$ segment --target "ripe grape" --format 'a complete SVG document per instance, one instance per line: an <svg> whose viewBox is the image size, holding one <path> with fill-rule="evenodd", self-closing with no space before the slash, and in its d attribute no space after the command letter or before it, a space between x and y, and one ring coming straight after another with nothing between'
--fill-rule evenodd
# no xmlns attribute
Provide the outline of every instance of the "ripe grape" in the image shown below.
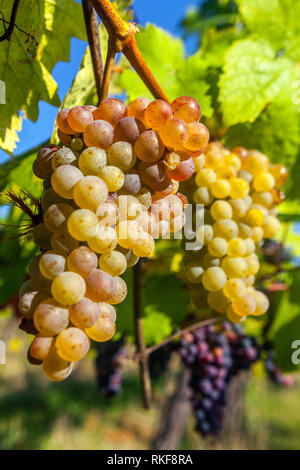
<svg viewBox="0 0 300 470"><path fill-rule="evenodd" d="M245 284L241 279L237 278L231 278L230 280L229 278L223 288L223 291L226 297L227 297L231 300L235 299L237 297L241 297L246 293L246 289Z"/></svg>
<svg viewBox="0 0 300 470"><path fill-rule="evenodd" d="M27 319L29 320L33 318L33 315L35 310L40 303L48 297L44 294L37 291L31 291L23 293L23 295L19 296L18 309L21 315L22 315Z"/></svg>
<svg viewBox="0 0 300 470"><path fill-rule="evenodd" d="M109 192L112 192L117 191L123 187L125 180L125 176L122 170L121 171L118 167L112 166L106 166L101 169L99 173L99 176L105 183Z"/></svg>
<svg viewBox="0 0 300 470"><path fill-rule="evenodd" d="M149 233L143 232L137 235L131 242L131 247L134 254L139 257L148 257L153 253L155 245L152 237Z"/></svg>
<svg viewBox="0 0 300 470"><path fill-rule="evenodd" d="M108 189L104 181L96 176L90 175L89 176L85 176L74 186L73 193L73 197L76 204L82 209L87 209L95 212L98 206L106 201L108 196Z"/></svg>
<svg viewBox="0 0 300 470"><path fill-rule="evenodd" d="M80 155L78 162L79 168L85 176L91 175L95 176L99 176L100 170L106 165L107 161L107 156L105 150L95 147L86 148Z"/></svg>
<svg viewBox="0 0 300 470"><path fill-rule="evenodd" d="M40 360L44 360L48 355L50 350L53 345L53 337L49 337L43 336L39 333L33 340L30 346L30 353L33 358Z"/></svg>
<svg viewBox="0 0 300 470"><path fill-rule="evenodd" d="M249 183L242 178L232 178L230 181L230 195L232 199L244 198L249 192L250 188Z"/></svg>
<svg viewBox="0 0 300 470"><path fill-rule="evenodd" d="M90 238L94 236L96 232L98 221L97 216L91 211L87 209L79 209L74 211L71 215L68 220L68 230L71 236L75 239L81 241L86 241Z"/></svg>
<svg viewBox="0 0 300 470"><path fill-rule="evenodd" d="M151 101L150 99L143 97L139 97L129 103L127 110L128 110L128 116L131 116L140 119L143 123L145 120L145 111L147 107Z"/></svg>
<svg viewBox="0 0 300 470"><path fill-rule="evenodd" d="M275 164L270 166L269 171L273 176L275 180L275 187L279 187L283 185L287 180L289 175L289 173L287 169L284 165L279 164Z"/></svg>
<svg viewBox="0 0 300 470"><path fill-rule="evenodd" d="M76 303L69 306L69 311L70 321L77 327L82 329L87 328L92 326L99 320L101 312L100 305L85 296Z"/></svg>
<svg viewBox="0 0 300 470"><path fill-rule="evenodd" d="M52 172L52 165L53 157L57 151L57 147L51 146L45 146L47 147L42 147L39 151L37 155L36 162L36 164L39 169L39 170L44 176L45 177Z"/></svg>
<svg viewBox="0 0 300 470"><path fill-rule="evenodd" d="M50 349L49 353L43 362L43 369L45 374L50 380L57 381L61 381L67 378L71 373L73 368L73 364L63 359L58 355L56 350L53 345Z"/></svg>
<svg viewBox="0 0 300 470"><path fill-rule="evenodd" d="M268 311L270 304L268 297L263 293L259 291L255 290L251 292L252 298L253 296L256 302L256 306L255 310L252 314L255 316L259 316L264 314Z"/></svg>
<svg viewBox="0 0 300 470"><path fill-rule="evenodd" d="M228 201L218 200L212 204L210 211L212 216L216 221L226 219L231 219L233 214L233 211L231 206Z"/></svg>
<svg viewBox="0 0 300 470"><path fill-rule="evenodd" d="M168 147L179 149L183 146L188 137L189 133L188 127L184 121L180 119L173 118L169 118L163 125L160 129L161 138L164 144Z"/></svg>
<svg viewBox="0 0 300 470"><path fill-rule="evenodd" d="M59 356L63 359L67 361L74 362L79 360L83 358L87 353L90 347L90 342L86 334L81 329L74 327L70 327L59 333L56 339L55 346L57 352Z"/></svg>
<svg viewBox="0 0 300 470"><path fill-rule="evenodd" d="M216 175L215 171L209 168L203 168L198 171L195 176L195 182L198 187L204 186L208 187L216 181Z"/></svg>
<svg viewBox="0 0 300 470"><path fill-rule="evenodd" d="M89 123L90 124L93 120L93 115L91 111L85 107L81 106L74 106L69 112L67 116L67 120L69 125L71 129L78 133L84 132L84 131Z"/></svg>
<svg viewBox="0 0 300 470"><path fill-rule="evenodd" d="M115 322L117 317L115 308L110 304L106 302L99 302L98 305L100 309L100 315L101 317L105 317L110 319L114 322Z"/></svg>
<svg viewBox="0 0 300 470"><path fill-rule="evenodd" d="M193 199L196 204L210 205L211 204L213 200L213 196L209 188L205 187L200 187L202 188L197 188L195 192L193 194Z"/></svg>
<svg viewBox="0 0 300 470"><path fill-rule="evenodd" d="M112 166L118 167L123 171L127 171L133 167L136 161L136 157L133 151L133 148L131 144L127 142L120 141L114 143L108 148L107 153L108 163Z"/></svg>
<svg viewBox="0 0 300 470"><path fill-rule="evenodd" d="M120 141L127 142L134 145L137 139L146 129L142 121L132 116L128 116L120 120L116 126L114 134L115 142Z"/></svg>
<svg viewBox="0 0 300 470"><path fill-rule="evenodd" d="M115 229L111 227L107 226L97 226L96 234L92 237L88 239L88 244L91 249L97 253L104 254L111 252L117 246L118 240L117 234Z"/></svg>
<svg viewBox="0 0 300 470"><path fill-rule="evenodd" d="M87 147L99 147L105 150L113 143L114 137L114 130L111 124L104 120L95 120L86 127L83 135L84 141Z"/></svg>
<svg viewBox="0 0 300 470"><path fill-rule="evenodd" d="M247 274L248 268L248 264L246 260L242 257L232 257L226 256L222 261L221 266L228 278L241 278Z"/></svg>
<svg viewBox="0 0 300 470"><path fill-rule="evenodd" d="M223 269L219 267L208 267L210 268L206 269L202 277L202 283L205 288L209 291L212 292L216 292L221 289L222 289L225 284L227 279L225 273Z"/></svg>
<svg viewBox="0 0 300 470"><path fill-rule="evenodd" d="M103 120L109 122L114 128L118 122L126 116L127 112L127 108L125 103L118 99L114 98L109 98L102 100L97 110L93 114L95 120Z"/></svg>
<svg viewBox="0 0 300 470"><path fill-rule="evenodd" d="M54 232L51 237L51 246L54 251L64 256L68 255L69 252L73 250L77 247L79 243L78 240L74 239L67 231L62 231L64 232Z"/></svg>
<svg viewBox="0 0 300 470"><path fill-rule="evenodd" d="M155 162L161 158L164 152L165 148L158 134L154 130L149 129L144 131L138 138L135 143L134 148L135 153L138 158L142 161L147 162Z"/></svg>
<svg viewBox="0 0 300 470"><path fill-rule="evenodd" d="M62 165L58 167L53 173L51 177L51 183L54 190L57 194L66 199L73 199L73 189L78 182L83 178L83 174L79 169L74 166L70 165Z"/></svg>
<svg viewBox="0 0 300 470"><path fill-rule="evenodd" d="M97 323L91 327L86 329L85 330L85 331L89 338L90 338L97 342L104 342L109 340L114 336L116 329L115 322L110 318L103 316L101 316Z"/></svg>
<svg viewBox="0 0 300 470"><path fill-rule="evenodd" d="M106 301L114 295L116 291L116 280L110 275L104 271L98 269L94 269L89 275L86 280L86 296L92 300L96 302L101 302Z"/></svg>
<svg viewBox="0 0 300 470"><path fill-rule="evenodd" d="M211 184L210 188L212 193L215 198L223 199L229 196L231 188L230 182L225 179L218 179L213 183Z"/></svg>
<svg viewBox="0 0 300 470"><path fill-rule="evenodd" d="M33 318L36 329L44 336L54 336L65 329L68 325L69 321L69 316L68 309L59 303L54 299L48 298L40 303L36 309L35 309Z"/></svg>
<svg viewBox="0 0 300 470"><path fill-rule="evenodd" d="M242 316L240 317L251 315L255 311L256 307L256 302L254 297L250 294L244 294L243 296L237 297L232 300L232 306L233 310L236 314Z"/></svg>
<svg viewBox="0 0 300 470"><path fill-rule="evenodd" d="M62 147L55 152L51 159L52 170L53 169L54 170L58 167L62 165L70 165L74 162L76 161L76 157L72 150L66 147Z"/></svg>
<svg viewBox="0 0 300 470"><path fill-rule="evenodd" d="M174 168L166 166L166 172L169 177L173 180L178 181L183 181L187 180L193 175L194 171L194 163L193 158L181 152L176 154L180 157L178 162Z"/></svg>
<svg viewBox="0 0 300 470"><path fill-rule="evenodd" d="M261 191L259 192L267 191L271 190L275 185L275 179L273 175L271 173L265 172L266 173L261 173L255 176L254 177L253 186L256 191Z"/></svg>
<svg viewBox="0 0 300 470"><path fill-rule="evenodd" d="M267 220L262 226L263 231L265 239L266 238L274 238L278 233L280 229L280 223L278 219L274 216L270 215Z"/></svg>
<svg viewBox="0 0 300 470"><path fill-rule="evenodd" d="M114 305L119 304L126 298L127 294L127 287L126 283L122 278L117 276L118 277L113 278L115 282L115 289L114 294L107 299L107 303Z"/></svg>
<svg viewBox="0 0 300 470"><path fill-rule="evenodd" d="M187 123L191 123L195 121L199 121L201 116L201 111L199 103L196 100L189 96L182 96L175 99L171 104L171 108L173 112L175 118L181 119Z"/></svg>
<svg viewBox="0 0 300 470"><path fill-rule="evenodd" d="M124 273L127 267L127 262L125 257L121 252L113 250L110 253L104 254L100 257L99 264L100 269L104 271L113 276L119 276Z"/></svg>
<svg viewBox="0 0 300 470"><path fill-rule="evenodd" d="M89 248L85 246L80 246L75 249L68 254L67 260L67 264L68 270L76 273L85 278L88 276L91 271L97 267L98 263L98 258L95 252Z"/></svg>
<svg viewBox="0 0 300 470"><path fill-rule="evenodd" d="M145 120L148 126L153 129L160 129L164 124L166 120L172 116L172 110L169 104L162 100L156 99L148 104L144 112Z"/></svg>
<svg viewBox="0 0 300 470"><path fill-rule="evenodd" d="M84 145L84 143L82 139L78 137L74 138L73 138L70 143L71 149L76 152L77 152L81 151Z"/></svg>
<svg viewBox="0 0 300 470"><path fill-rule="evenodd" d="M75 133L74 132L71 128L68 122L68 115L70 111L67 107L66 109L63 109L57 114L56 123L59 129L62 133L71 135Z"/></svg>
<svg viewBox="0 0 300 470"><path fill-rule="evenodd" d="M228 243L227 242L224 238L216 237L211 240L208 244L208 250L211 255L217 257L224 257L227 252Z"/></svg>
<svg viewBox="0 0 300 470"><path fill-rule="evenodd" d="M184 143L184 149L191 151L199 151L205 148L209 140L209 132L206 126L199 122L193 122L188 124L188 130L189 132L187 140Z"/></svg>
<svg viewBox="0 0 300 470"><path fill-rule="evenodd" d="M132 171L133 172L126 173L124 176L124 183L122 187L123 191L127 193L134 195L138 195L138 194L141 190L141 182L139 174Z"/></svg>
<svg viewBox="0 0 300 470"><path fill-rule="evenodd" d="M71 305L77 302L85 295L86 287L84 279L76 273L66 271L58 275L53 281L51 287L51 291L53 296L56 301L64 305Z"/></svg>
<svg viewBox="0 0 300 470"><path fill-rule="evenodd" d="M162 191L166 189L169 185L171 181L168 175L166 175L164 162L160 161L151 163L152 162L145 162L141 161L138 168L140 176L143 182L149 186L152 190L157 191Z"/></svg>
<svg viewBox="0 0 300 470"><path fill-rule="evenodd" d="M45 278L53 280L60 273L64 272L65 268L65 264L66 262L65 257L52 251L48 251L43 253L39 261L39 268L41 273Z"/></svg>
<svg viewBox="0 0 300 470"><path fill-rule="evenodd" d="M217 236L229 240L235 237L237 237L239 229L238 230L238 225L233 220L229 219L223 219L214 223L213 226L215 236Z"/></svg>
<svg viewBox="0 0 300 470"><path fill-rule="evenodd" d="M242 256L246 255L247 245L246 247L246 243L243 239L236 237L238 238L233 238L230 240L228 242L227 254L232 257L238 256Z"/></svg>

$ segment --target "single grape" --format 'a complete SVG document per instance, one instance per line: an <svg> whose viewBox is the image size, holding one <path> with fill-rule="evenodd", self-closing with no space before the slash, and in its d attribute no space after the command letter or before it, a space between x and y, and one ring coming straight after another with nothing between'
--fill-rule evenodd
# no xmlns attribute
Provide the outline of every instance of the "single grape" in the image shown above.
<svg viewBox="0 0 300 470"><path fill-rule="evenodd" d="M141 161L138 168L140 176L143 182L150 187L153 191L162 191L166 189L169 185L171 180L165 171L165 164L161 161L151 163L143 162Z"/></svg>
<svg viewBox="0 0 300 470"><path fill-rule="evenodd" d="M99 205L96 212L99 221L98 226L113 226L117 224L118 218L118 206L113 202L107 202Z"/></svg>
<svg viewBox="0 0 300 470"><path fill-rule="evenodd" d="M97 226L96 234L92 237L88 239L88 244L91 249L97 253L104 254L110 253L117 246L118 240L117 234L115 229L111 227L103 226Z"/></svg>
<svg viewBox="0 0 300 470"><path fill-rule="evenodd" d="M184 121L180 119L173 118L169 118L163 125L160 129L160 133L163 143L168 147L179 149L183 146L188 137L189 133L188 127Z"/></svg>
<svg viewBox="0 0 300 470"><path fill-rule="evenodd" d="M247 272L247 276L253 275L257 274L260 268L260 265L259 260L256 254L254 253L244 258L246 262L248 267Z"/></svg>
<svg viewBox="0 0 300 470"><path fill-rule="evenodd" d="M193 199L196 204L210 205L213 201L213 196L209 188L205 187L200 187L202 188L197 188L195 192L193 194Z"/></svg>
<svg viewBox="0 0 300 470"><path fill-rule="evenodd" d="M67 116L67 120L69 125L71 129L78 133L84 132L84 131L89 123L90 124L93 120L93 115L91 111L85 107L83 106L74 106L69 112Z"/></svg>
<svg viewBox="0 0 300 470"><path fill-rule="evenodd" d="M100 315L101 317L105 317L110 319L114 322L115 322L117 317L115 308L111 304L104 302L99 302L98 305L100 309L101 313Z"/></svg>
<svg viewBox="0 0 300 470"><path fill-rule="evenodd" d="M120 120L116 126L114 134L115 142L120 141L127 142L134 145L137 139L146 129L142 121L132 116L128 116Z"/></svg>
<svg viewBox="0 0 300 470"><path fill-rule="evenodd" d="M125 177L124 182L122 188L125 192L133 195L137 195L140 192L141 188L141 182L139 174L132 171L129 171L131 172L125 174L124 177Z"/></svg>
<svg viewBox="0 0 300 470"><path fill-rule="evenodd" d="M230 280L229 278L223 288L223 291L226 297L227 297L231 300L235 299L237 297L242 297L246 292L246 288L245 284L241 279L237 278L231 278Z"/></svg>
<svg viewBox="0 0 300 470"><path fill-rule="evenodd" d="M128 110L128 116L131 116L140 119L143 123L145 120L145 111L148 105L151 101L150 99L143 97L139 97L129 103L127 110Z"/></svg>
<svg viewBox="0 0 300 470"><path fill-rule="evenodd" d="M231 219L233 214L233 211L231 206L228 201L218 200L212 204L210 211L213 218L215 221L226 219Z"/></svg>
<svg viewBox="0 0 300 470"><path fill-rule="evenodd" d="M165 148L158 134L154 130L149 129L144 131L138 138L135 143L134 148L135 153L138 158L142 161L147 162L155 162L161 158L164 152Z"/></svg>
<svg viewBox="0 0 300 470"><path fill-rule="evenodd" d="M252 314L255 316L259 316L264 314L268 311L270 304L268 297L263 293L259 291L255 290L250 294L253 296L256 302L256 306L255 310Z"/></svg>
<svg viewBox="0 0 300 470"><path fill-rule="evenodd" d="M57 381L61 381L67 378L71 373L73 368L73 364L69 362L64 360L58 355L56 350L53 345L50 349L49 353L43 362L43 369L45 374L50 380Z"/></svg>
<svg viewBox="0 0 300 470"><path fill-rule="evenodd" d="M80 169L85 176L91 175L95 176L99 176L99 171L100 173L101 168L105 167L107 162L107 156L105 150L95 147L86 148L80 155L78 162Z"/></svg>
<svg viewBox="0 0 300 470"><path fill-rule="evenodd" d="M246 252L247 248L246 243L243 239L236 237L237 238L233 238L230 240L228 242L227 254L232 257L238 256L242 256L246 255Z"/></svg>
<svg viewBox="0 0 300 470"><path fill-rule="evenodd" d="M68 120L68 115L70 111L70 109L66 108L67 109L63 109L57 114L56 123L60 131L64 133L64 134L68 134L70 135L74 134L74 132L69 125Z"/></svg>
<svg viewBox="0 0 300 470"><path fill-rule="evenodd" d="M151 192L145 187L141 187L140 191L136 194L136 196L140 203L143 205L145 209L149 209L151 205L152 201L152 199Z"/></svg>
<svg viewBox="0 0 300 470"><path fill-rule="evenodd" d="M199 122L193 122L188 124L188 128L189 134L187 139L184 144L184 149L197 152L198 151L203 150L206 146L209 140L209 132L206 126Z"/></svg>
<svg viewBox="0 0 300 470"><path fill-rule="evenodd" d="M51 161L52 169L54 170L58 167L62 165L70 165L76 161L76 157L72 150L66 147L62 147L56 151L52 157Z"/></svg>
<svg viewBox="0 0 300 470"><path fill-rule="evenodd" d="M60 273L64 272L65 268L65 264L66 262L65 257L52 251L48 251L43 253L39 261L39 268L41 273L45 278L53 280Z"/></svg>
<svg viewBox="0 0 300 470"><path fill-rule="evenodd" d="M196 100L189 96L182 96L175 99L171 104L171 108L173 112L175 118L181 119L187 123L191 123L195 121L199 121L201 116L201 110L199 104Z"/></svg>
<svg viewBox="0 0 300 470"><path fill-rule="evenodd" d="M230 301L224 294L222 290L217 291L219 292L209 292L207 299L208 304L212 309L221 314L225 313L227 308L230 303Z"/></svg>
<svg viewBox="0 0 300 470"><path fill-rule="evenodd" d="M254 230L253 228L246 224L241 222L239 222L238 225L238 236L243 239L248 239L246 238L252 237ZM262 230L259 226L258 228Z"/></svg>
<svg viewBox="0 0 300 470"><path fill-rule="evenodd" d="M30 353L33 358L40 360L44 360L48 355L52 345L53 345L53 337L49 337L43 336L39 333L33 340L30 346Z"/></svg>
<svg viewBox="0 0 300 470"><path fill-rule="evenodd" d="M104 271L113 276L119 276L125 272L127 267L127 262L125 257L121 252L113 250L110 253L104 254L100 257L99 264L100 269Z"/></svg>
<svg viewBox="0 0 300 470"><path fill-rule="evenodd" d="M210 187L213 196L219 199L223 199L229 196L231 187L230 182L225 179L217 179Z"/></svg>
<svg viewBox="0 0 300 470"><path fill-rule="evenodd" d="M98 222L98 218L92 211L85 209L79 209L74 211L71 215L68 220L68 229L71 236L75 239L81 241L86 241L90 238L94 236L96 232Z"/></svg>
<svg viewBox="0 0 300 470"><path fill-rule="evenodd" d="M224 238L229 241L231 238L237 237L239 231L238 226L235 221L234 221L230 219L225 219L217 221L213 224L214 234L219 237Z"/></svg>
<svg viewBox="0 0 300 470"><path fill-rule="evenodd" d="M250 188L249 183L242 178L232 178L230 181L230 197L233 199L244 198L249 192Z"/></svg>
<svg viewBox="0 0 300 470"><path fill-rule="evenodd" d="M208 244L208 249L210 254L215 257L223 257L227 253L228 245L227 241L223 238L218 237L214 237Z"/></svg>
<svg viewBox="0 0 300 470"><path fill-rule="evenodd" d="M288 169L283 165L279 164L275 164L270 166L269 171L271 173L275 180L275 187L279 187L283 185L287 180L289 175Z"/></svg>
<svg viewBox="0 0 300 470"><path fill-rule="evenodd" d="M177 152L177 154L180 158L175 168L169 167L167 164L166 168L166 172L169 177L173 180L178 181L185 181L189 179L193 175L194 171L194 162L193 158L189 156L182 152Z"/></svg>
<svg viewBox="0 0 300 470"><path fill-rule="evenodd" d="M85 246L80 246L73 250L68 256L67 260L67 264L68 270L76 273L85 278L88 276L91 271L97 267L98 263L98 258L96 254L89 248Z"/></svg>
<svg viewBox="0 0 300 470"><path fill-rule="evenodd" d="M226 313L228 320L235 324L239 324L243 322L244 321L246 317L243 317L235 313L235 312L232 307L232 304L231 304L227 307L226 312Z"/></svg>
<svg viewBox="0 0 300 470"><path fill-rule="evenodd" d="M99 304L86 297L84 297L73 305L69 306L69 311L70 321L77 327L83 329L88 328L94 325L99 319L102 312Z"/></svg>
<svg viewBox="0 0 300 470"><path fill-rule="evenodd" d="M209 168L203 168L198 171L195 177L195 182L198 187L202 187L203 186L208 187L213 184L216 180L216 174L214 170Z"/></svg>
<svg viewBox="0 0 300 470"><path fill-rule="evenodd" d="M90 342L85 332L78 328L74 327L70 327L59 333L56 339L55 346L57 352L59 356L63 359L67 361L74 362L82 359L86 355L89 350L90 346Z"/></svg>
<svg viewBox="0 0 300 470"><path fill-rule="evenodd" d="M244 294L243 296L237 297L233 299L232 304L233 311L238 315L242 317L250 315L255 311L256 307L256 302L254 297L250 294Z"/></svg>
<svg viewBox="0 0 300 470"><path fill-rule="evenodd" d="M46 211L44 215L44 221L45 225L50 231L55 232L62 231L66 230L67 226L67 220L74 210L73 206L63 203L58 203L56 204L52 204Z"/></svg>
<svg viewBox="0 0 300 470"><path fill-rule="evenodd" d="M106 201L108 196L108 189L104 181L100 178L96 176L91 175L85 176L74 186L73 193L73 197L76 204L82 209L87 209L95 212L98 206Z"/></svg>
<svg viewBox="0 0 300 470"><path fill-rule="evenodd" d="M260 174L254 176L253 186L256 191L261 191L259 192L267 191L271 190L275 185L275 180L274 176L270 173L268 172L264 172L266 173L258 173Z"/></svg>
<svg viewBox="0 0 300 470"><path fill-rule="evenodd" d="M115 289L114 293L111 297L107 299L107 303L114 305L119 304L126 298L127 294L127 287L126 283L122 278L118 276L114 278L115 284Z"/></svg>
<svg viewBox="0 0 300 470"><path fill-rule="evenodd" d="M278 233L280 229L280 221L274 216L270 215L267 220L262 226L263 231L265 239L266 238L274 238Z"/></svg>
<svg viewBox="0 0 300 470"><path fill-rule="evenodd" d="M54 336L65 329L68 325L69 321L69 316L68 309L60 304L54 299L48 298L39 304L35 310L33 318L36 329L44 336Z"/></svg>
<svg viewBox="0 0 300 470"><path fill-rule="evenodd" d="M223 288L227 280L226 275L223 269L219 267L210 267L204 271L202 278L202 283L205 288L209 291L212 292L216 292Z"/></svg>
<svg viewBox="0 0 300 470"><path fill-rule="evenodd" d="M77 152L81 151L84 145L84 143L82 139L78 137L72 139L69 145L70 145L72 150L76 152Z"/></svg>
<svg viewBox="0 0 300 470"><path fill-rule="evenodd" d="M68 134L63 133L60 129L57 129L57 135L60 142L65 145L70 145L72 141L72 136Z"/></svg>
<svg viewBox="0 0 300 470"><path fill-rule="evenodd" d="M127 171L133 167L136 161L136 157L133 151L132 145L127 142L118 141L120 142L116 142L109 147L107 151L107 156L109 165L114 166L119 168L123 171Z"/></svg>
<svg viewBox="0 0 300 470"><path fill-rule="evenodd" d="M56 301L64 305L71 305L77 302L85 295L86 287L84 279L76 273L66 271L60 274L52 281L51 290L53 296Z"/></svg>
<svg viewBox="0 0 300 470"><path fill-rule="evenodd" d="M212 240L214 235L213 228L211 225L205 224L204 225L198 228L196 232L196 240L203 245L208 245L211 240Z"/></svg>
<svg viewBox="0 0 300 470"><path fill-rule="evenodd" d="M59 147L50 145L48 146L42 147L39 151L36 158L37 164L41 172L46 176L52 172L52 162L53 158L58 148Z"/></svg>
<svg viewBox="0 0 300 470"><path fill-rule="evenodd" d="M155 247L154 241L152 237L149 233L143 232L139 234L137 234L139 235L132 240L131 241L131 245L130 245L134 254L139 257L146 257L150 256L153 252Z"/></svg>
<svg viewBox="0 0 300 470"><path fill-rule="evenodd" d="M238 219L243 218L246 214L248 210L248 206L245 200L241 199L237 198L239 199L234 199L229 201L230 206L231 204L232 212L232 216L234 219Z"/></svg>
<svg viewBox="0 0 300 470"><path fill-rule="evenodd" d="M109 340L114 336L116 329L115 323L112 319L105 317L100 317L99 321L96 324L89 328L85 329L86 334L93 340L97 342L105 342Z"/></svg>
<svg viewBox="0 0 300 470"><path fill-rule="evenodd" d="M82 172L77 168L71 165L61 165L54 171L51 177L51 183L54 191L62 197L68 199L73 199L73 189L78 182L83 178Z"/></svg>
<svg viewBox="0 0 300 470"><path fill-rule="evenodd" d="M244 258L240 257L232 257L226 256L222 261L221 266L228 278L241 278L247 274L248 268L248 264L246 260Z"/></svg>
<svg viewBox="0 0 300 470"><path fill-rule="evenodd" d="M172 109L168 103L160 99L156 99L148 104L145 110L144 117L145 115L145 120L148 126L153 129L160 129L167 119L172 116Z"/></svg>
<svg viewBox="0 0 300 470"><path fill-rule="evenodd" d="M115 294L116 290L116 283L115 278L103 271L99 269L94 269L89 275L86 280L86 296L92 300L96 302L104 302L111 298Z"/></svg>
<svg viewBox="0 0 300 470"><path fill-rule="evenodd" d="M109 98L102 100L97 110L93 114L95 120L103 120L109 122L114 128L121 119L125 118L127 112L127 108L125 103L118 99L114 98Z"/></svg>
<svg viewBox="0 0 300 470"><path fill-rule="evenodd" d="M113 143L114 137L114 130L111 124L104 120L95 120L86 127L83 135L84 141L87 147L99 147L105 150Z"/></svg>
<svg viewBox="0 0 300 470"><path fill-rule="evenodd" d="M109 192L112 192L117 191L122 188L123 184L124 186L125 176L122 170L115 166L106 166L101 169L99 173L99 176L105 183Z"/></svg>

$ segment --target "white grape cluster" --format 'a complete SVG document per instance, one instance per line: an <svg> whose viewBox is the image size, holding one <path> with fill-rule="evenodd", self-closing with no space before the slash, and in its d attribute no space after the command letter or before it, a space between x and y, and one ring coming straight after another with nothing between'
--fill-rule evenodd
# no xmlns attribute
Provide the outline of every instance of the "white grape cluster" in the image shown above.
<svg viewBox="0 0 300 470"><path fill-rule="evenodd" d="M221 314L226 314L229 320L235 323L240 323L249 315L260 316L270 308L267 296L254 288L255 277L260 268L257 250L265 238L274 238L280 229L280 223L277 217L277 206L284 198L283 192L278 189L288 178L287 168L279 164L272 165L266 155L255 150L248 151L243 148L236 148L231 151L215 141L207 146L204 154L195 159L195 176L188 182L183 184L182 191L189 195L198 206L194 215L194 223L199 213L204 217L204 223L196 229L196 237L199 247L196 251L185 252L183 260L183 279L190 290L193 303L200 310L209 308Z"/></svg>
<svg viewBox="0 0 300 470"><path fill-rule="evenodd" d="M42 364L47 378L57 381L63 380L71 373L73 364L84 357L90 349L90 340L101 342L111 339L116 329L116 311L114 306L122 302L127 294L127 286L121 276L127 268L135 265L141 257L150 257L154 249L154 239L178 230L183 226L186 197L177 193L179 182L189 179L194 171L194 157L203 151L209 139L208 130L200 121L200 105L190 97L180 97L170 105L161 100L136 99L127 106L120 100L111 98L102 101L99 106L78 106L60 111L57 116L58 136L63 146L48 145L40 150L33 165L33 173L44 181L44 190L41 201L42 221L33 229L33 239L42 252L31 260L28 270L30 279L20 289L19 311L24 318L23 329L35 334L27 356L32 364Z"/></svg>

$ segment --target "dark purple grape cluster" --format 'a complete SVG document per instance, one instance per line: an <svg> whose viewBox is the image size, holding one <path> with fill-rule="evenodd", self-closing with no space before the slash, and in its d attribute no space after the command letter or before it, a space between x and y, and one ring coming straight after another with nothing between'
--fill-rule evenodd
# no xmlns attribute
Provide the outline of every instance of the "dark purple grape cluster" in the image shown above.
<svg viewBox="0 0 300 470"><path fill-rule="evenodd" d="M264 359L265 368L268 376L273 383L279 386L286 387L291 387L294 383L294 378L290 375L284 374L276 364L276 354L272 347L271 343L265 343L264 348L266 355Z"/></svg>
<svg viewBox="0 0 300 470"><path fill-rule="evenodd" d="M264 260L268 263L277 266L279 266L284 263L290 261L291 257L291 253L289 251L283 244L272 239L265 239L262 247L261 252L264 257Z"/></svg>
<svg viewBox="0 0 300 470"><path fill-rule="evenodd" d="M196 418L196 429L203 437L211 434L216 435L221 431L226 403L226 389L232 377L237 374L239 370L246 370L259 358L259 349L254 338L247 337L240 327L226 322L222 327L210 326L204 327L184 335L181 342L180 353L184 362L191 370L190 386L192 393L192 403Z"/></svg>
<svg viewBox="0 0 300 470"><path fill-rule="evenodd" d="M123 340L122 339L118 341L113 341L106 343L101 343L97 344L97 348L98 354L96 360L96 369L98 386L100 391L106 398L110 398L120 393L122 386L124 376L122 370L124 363L128 356L128 352Z"/></svg>

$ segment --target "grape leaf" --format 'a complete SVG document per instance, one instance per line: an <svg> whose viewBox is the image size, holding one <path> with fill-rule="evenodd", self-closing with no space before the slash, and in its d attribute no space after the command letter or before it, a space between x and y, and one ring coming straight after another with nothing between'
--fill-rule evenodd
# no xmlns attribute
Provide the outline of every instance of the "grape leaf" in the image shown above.
<svg viewBox="0 0 300 470"><path fill-rule="evenodd" d="M254 148L266 153L270 158L272 163L281 163L287 166L291 170L291 175L286 186L286 190L291 198L297 197L298 187L298 179L295 175L300 173L300 160L298 156L300 148L300 118L298 110L291 100L278 100L270 105L253 123L238 124L229 128L224 137L225 144L230 147L240 146L244 146L248 148Z"/></svg>
<svg viewBox="0 0 300 470"><path fill-rule="evenodd" d="M17 133L20 129L23 116L35 122L38 116L38 104L40 99L56 106L60 105L57 93L57 85L51 74L54 65L59 61L69 61L70 41L72 36L85 40L85 29L82 14L81 5L73 0L41 0L37 2L33 0L28 0L20 3L15 22L19 29L14 28L10 41L5 40L1 42L0 55L0 79L6 83L6 104L2 105L2 111L0 115L0 147L11 154L16 146ZM13 0L0 0L0 9L3 13L5 20L9 21ZM1 22L0 34L4 33L3 23Z"/></svg>
<svg viewBox="0 0 300 470"><path fill-rule="evenodd" d="M299 290L300 274L298 271L294 276L291 292L285 292L281 297L275 316L273 323L268 335L268 338L272 340L274 344L277 359L279 367L284 371L300 370L300 365L293 364L292 359L292 352L293 354L292 344L294 340L300 340L299 334L300 328L300 292Z"/></svg>
<svg viewBox="0 0 300 470"><path fill-rule="evenodd" d="M299 59L300 33L300 2L293 0L236 0L239 6L239 10L246 25L251 31L260 37L268 40L277 51L283 49L284 53L292 57L297 60Z"/></svg>
<svg viewBox="0 0 300 470"><path fill-rule="evenodd" d="M285 58L281 57L276 58L276 54L272 47L265 41L260 39L256 40L244 39L235 42L229 49L225 57L225 62L219 83L220 89L220 93L219 97L225 125L228 126L249 121L253 122L267 105L271 102L274 101L280 92L290 85L292 76L294 71L292 62Z"/></svg>
<svg viewBox="0 0 300 470"><path fill-rule="evenodd" d="M173 37L168 33L154 25L148 24L145 29L140 28L140 32L136 38L139 47L147 63L153 72L156 78L170 99L172 100L181 95L191 95L199 101L202 111L205 116L210 116L212 112L209 95L207 93L208 89L208 85L205 80L205 64L199 55L195 54L187 59L185 57L184 45L181 39ZM125 68L120 78L121 86L125 89L130 100L134 99L139 96L153 97L147 89L137 74L129 68Z"/></svg>

